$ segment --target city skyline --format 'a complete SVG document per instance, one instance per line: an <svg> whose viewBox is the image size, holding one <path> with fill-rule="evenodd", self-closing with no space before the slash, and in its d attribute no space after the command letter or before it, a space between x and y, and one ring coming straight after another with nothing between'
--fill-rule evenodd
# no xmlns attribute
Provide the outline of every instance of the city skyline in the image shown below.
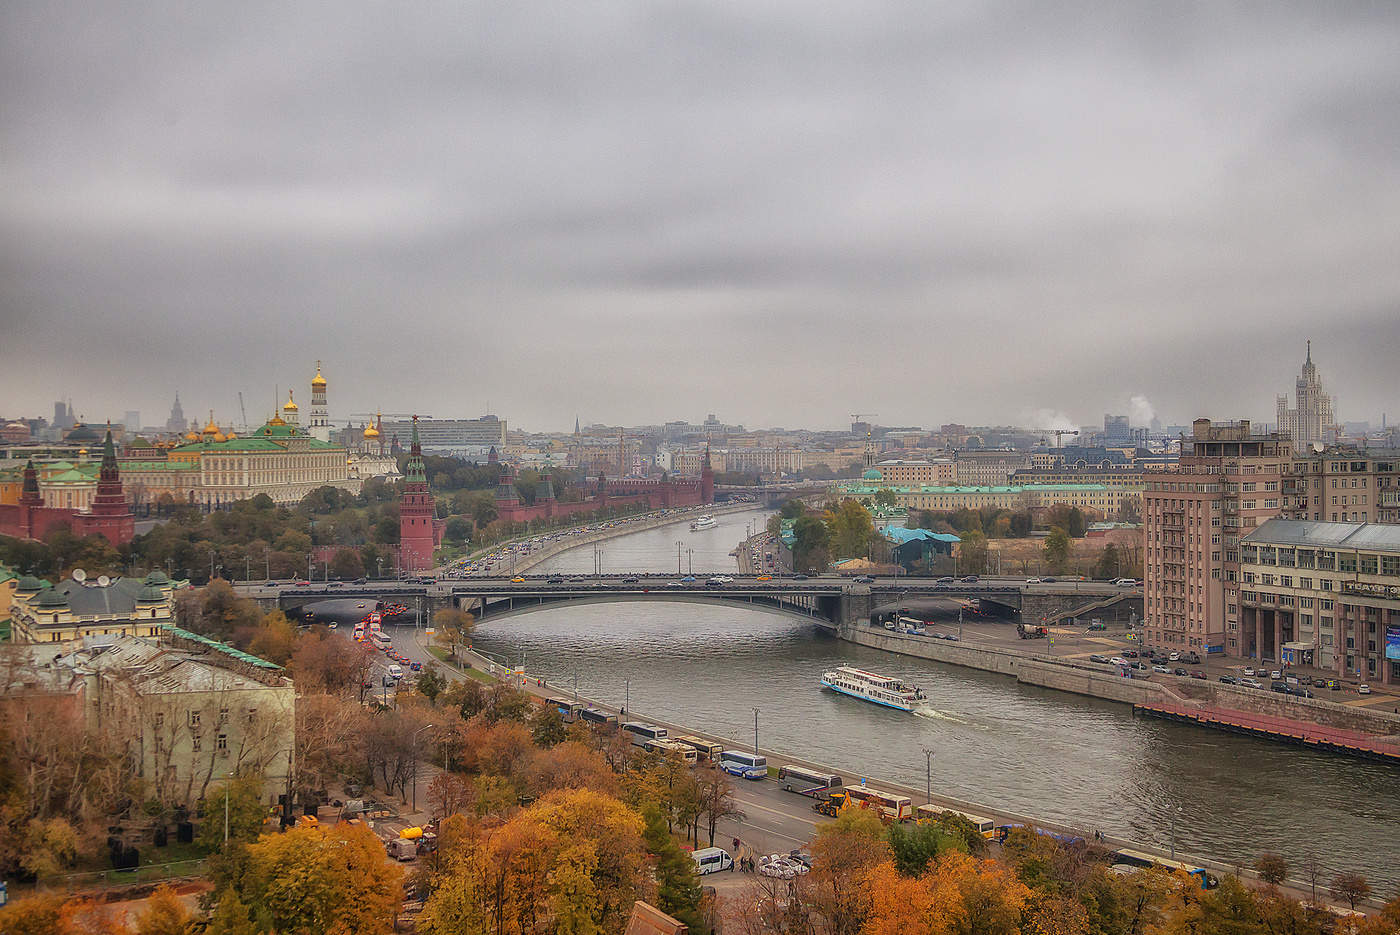
<svg viewBox="0 0 1400 935"><path fill-rule="evenodd" d="M874 409L889 423L1027 421L1048 403L1076 424L1145 397L1161 413L1266 418L1309 339L1347 416L1374 420L1395 406L1392 356L1400 340L1397 198L1400 11L1278 3L1254 12L1125 4L1111 18L1030 4L841 12L791 4L741 11L572 10L548 19L526 10L348 7L334 20L278 5L188 11L178 19L134 8L81 11L23 2L0 13L11 78L1 90L8 132L0 226L6 258L0 307L25 352L7 362L9 408L43 413L58 393L161 412L179 387L193 412L234 413L239 389L259 412L317 358L328 360L340 411L420 410L470 416L495 407L519 425L564 429L576 410L626 424L713 410L755 425L829 425L832 412Z"/></svg>

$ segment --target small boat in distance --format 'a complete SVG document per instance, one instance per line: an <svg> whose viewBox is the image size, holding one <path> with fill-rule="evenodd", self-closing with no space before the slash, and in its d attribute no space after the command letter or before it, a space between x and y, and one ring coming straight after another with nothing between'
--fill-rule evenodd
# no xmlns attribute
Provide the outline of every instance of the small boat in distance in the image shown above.
<svg viewBox="0 0 1400 935"><path fill-rule="evenodd" d="M912 711L915 702L924 699L924 693L916 687L906 686L897 679L876 674L848 666L840 666L835 669L824 672L821 678L821 685L840 693L904 711Z"/></svg>
<svg viewBox="0 0 1400 935"><path fill-rule="evenodd" d="M699 531L714 528L718 526L717 520L711 515L703 515L689 525L692 531Z"/></svg>

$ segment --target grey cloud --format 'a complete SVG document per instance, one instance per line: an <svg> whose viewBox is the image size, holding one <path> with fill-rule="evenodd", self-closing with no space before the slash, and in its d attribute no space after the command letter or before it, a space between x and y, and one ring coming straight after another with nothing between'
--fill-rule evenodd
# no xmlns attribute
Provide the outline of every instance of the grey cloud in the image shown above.
<svg viewBox="0 0 1400 935"><path fill-rule="evenodd" d="M1400 345L1396 90L1400 85L1400 13L1386 4L917 3L411 4L67 5L30 0L0 10L0 312L26 351L8 358L3 415L41 411L65 393L95 418L138 407L154 422L178 386L188 408L232 415L238 389L266 409L275 385L305 384L315 358L326 360L335 410L397 409L470 416L490 407L521 426L562 429L580 409L586 420L650 421L715 413L752 424L838 426L852 408L879 410L886 422L1005 421L1044 408L1087 422L1141 394L1166 418L1271 416L1273 394L1289 387L1307 336L1349 419L1397 408L1392 353Z"/></svg>

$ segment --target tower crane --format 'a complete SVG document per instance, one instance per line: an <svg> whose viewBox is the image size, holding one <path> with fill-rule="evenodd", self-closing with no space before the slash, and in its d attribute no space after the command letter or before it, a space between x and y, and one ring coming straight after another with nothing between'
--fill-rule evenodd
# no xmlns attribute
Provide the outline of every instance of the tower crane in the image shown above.
<svg viewBox="0 0 1400 935"><path fill-rule="evenodd" d="M248 422L246 414L246 409L242 392L238 391L238 396L242 420L242 424L240 427L240 431L246 434L248 431Z"/></svg>

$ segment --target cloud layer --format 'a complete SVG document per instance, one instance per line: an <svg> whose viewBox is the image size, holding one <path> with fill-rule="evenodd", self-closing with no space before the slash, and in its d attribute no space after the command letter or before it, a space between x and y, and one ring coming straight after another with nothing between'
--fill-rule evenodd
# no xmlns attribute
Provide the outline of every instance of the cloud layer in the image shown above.
<svg viewBox="0 0 1400 935"><path fill-rule="evenodd" d="M22 0L0 10L0 312L17 353L7 354L3 415L45 411L62 394L92 419L134 408L160 422L177 387L187 407L234 419L238 390L265 416L278 385L303 387L322 358L337 413L386 409L458 416L493 410L522 427L564 429L574 419L632 423L717 414L746 424L837 426L854 410L878 410L883 423L1004 422L1045 407L1087 424L1141 396L1165 422L1272 415L1274 394L1292 386L1306 338L1347 419L1400 409L1394 365L1400 321L1400 10L1380 3L1214 5L985 3L396 4L70 5Z"/></svg>

